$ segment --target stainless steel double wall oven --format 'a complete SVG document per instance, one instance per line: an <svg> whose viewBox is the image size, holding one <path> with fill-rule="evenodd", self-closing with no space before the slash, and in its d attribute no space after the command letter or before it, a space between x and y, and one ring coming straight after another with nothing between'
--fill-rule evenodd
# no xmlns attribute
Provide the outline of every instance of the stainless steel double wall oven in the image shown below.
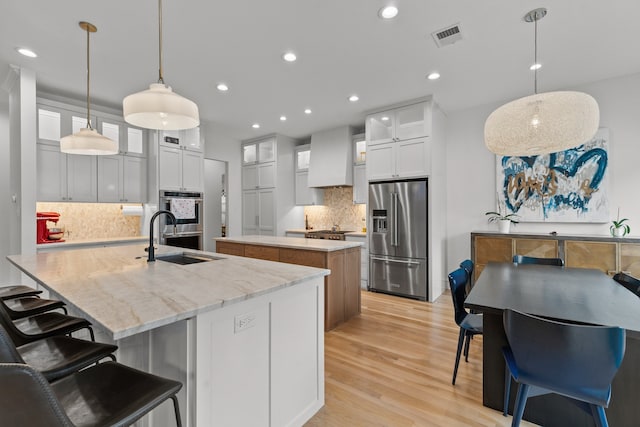
<svg viewBox="0 0 640 427"><path fill-rule="evenodd" d="M202 250L203 246L203 223L204 219L203 204L203 193L197 192L160 191L159 202L159 209L171 211L175 213L175 202L172 210L172 201L177 200L185 202L187 206L193 206L192 215L177 219L177 232L173 234L174 228L171 219L166 215L161 215L158 219L160 223L159 243L161 244L192 249Z"/></svg>

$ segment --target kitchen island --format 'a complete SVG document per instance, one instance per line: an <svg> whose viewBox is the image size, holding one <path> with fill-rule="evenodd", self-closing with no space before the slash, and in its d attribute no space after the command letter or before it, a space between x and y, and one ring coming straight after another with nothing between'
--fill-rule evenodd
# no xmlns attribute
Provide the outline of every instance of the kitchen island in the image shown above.
<svg viewBox="0 0 640 427"><path fill-rule="evenodd" d="M216 252L254 258L329 269L331 274L325 277L324 290L325 298L324 321L325 331L329 331L361 312L360 292L361 268L360 250L362 243L353 241L310 239L290 237L256 236L242 236L238 237L216 238Z"/></svg>
<svg viewBox="0 0 640 427"><path fill-rule="evenodd" d="M158 258L172 254L195 253L207 258L208 262L180 265L160 260L148 263L144 244L11 256L8 260L56 297L67 303L71 313L88 318L94 325L99 340L115 342L119 347L117 360L130 366L178 380L185 384L179 395L184 426L270 426L301 425L324 405L323 279L328 270L159 246L156 252ZM171 405L161 405L143 422L154 426L171 425Z"/></svg>

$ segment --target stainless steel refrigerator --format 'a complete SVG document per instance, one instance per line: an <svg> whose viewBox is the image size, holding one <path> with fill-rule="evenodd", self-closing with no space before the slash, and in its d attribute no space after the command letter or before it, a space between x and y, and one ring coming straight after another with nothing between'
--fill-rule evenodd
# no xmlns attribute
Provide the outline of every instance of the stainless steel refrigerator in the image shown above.
<svg viewBox="0 0 640 427"><path fill-rule="evenodd" d="M369 185L368 209L371 220L371 226L369 236L369 289L376 291L426 300L428 293L428 262L427 241L428 237L427 216L428 185L426 179L415 180L373 183Z"/></svg>

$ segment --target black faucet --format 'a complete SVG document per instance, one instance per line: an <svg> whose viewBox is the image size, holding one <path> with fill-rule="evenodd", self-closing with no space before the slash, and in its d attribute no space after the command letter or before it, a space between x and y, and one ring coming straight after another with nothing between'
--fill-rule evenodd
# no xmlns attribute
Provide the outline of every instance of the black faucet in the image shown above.
<svg viewBox="0 0 640 427"><path fill-rule="evenodd" d="M177 230L176 219L173 213L167 210L159 210L151 216L150 224L149 241L148 254L148 258L147 262L155 262L154 236L154 221L159 215L163 214L167 214L172 220L174 227L174 235Z"/></svg>

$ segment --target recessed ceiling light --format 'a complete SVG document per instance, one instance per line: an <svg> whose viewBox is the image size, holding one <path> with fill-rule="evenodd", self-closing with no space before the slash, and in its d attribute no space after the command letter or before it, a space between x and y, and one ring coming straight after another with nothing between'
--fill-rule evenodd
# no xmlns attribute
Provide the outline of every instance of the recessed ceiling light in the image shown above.
<svg viewBox="0 0 640 427"><path fill-rule="evenodd" d="M256 129L260 128L260 124L256 123L255 122L252 126L252 128Z"/></svg>
<svg viewBox="0 0 640 427"><path fill-rule="evenodd" d="M397 7L393 6L387 6L382 8L381 8L378 13L381 18L384 19L391 19L397 16L398 12L398 11Z"/></svg>
<svg viewBox="0 0 640 427"><path fill-rule="evenodd" d="M436 80L440 78L440 74L437 72L432 72L426 77L430 80Z"/></svg>
<svg viewBox="0 0 640 427"><path fill-rule="evenodd" d="M530 70L537 70L541 68L543 66L539 63L535 63L530 66Z"/></svg>
<svg viewBox="0 0 640 427"><path fill-rule="evenodd" d="M384 121L388 121L389 119L389 117L388 116L385 116L381 117L381 120Z"/></svg>
<svg viewBox="0 0 640 427"><path fill-rule="evenodd" d="M280 121L286 121L287 119L287 117L283 115L281 116L280 117Z"/></svg>
<svg viewBox="0 0 640 427"><path fill-rule="evenodd" d="M352 95L348 98L350 102L356 102L360 99L359 98L356 94Z"/></svg>
<svg viewBox="0 0 640 427"><path fill-rule="evenodd" d="M37 54L31 50L26 48L16 48L17 52L18 52L24 56L31 58L36 58L37 56Z"/></svg>
<svg viewBox="0 0 640 427"><path fill-rule="evenodd" d="M288 62L292 62L296 61L297 57L295 53L291 52L287 52L283 55L283 59Z"/></svg>
<svg viewBox="0 0 640 427"><path fill-rule="evenodd" d="M217 89L222 92L226 92L229 89L227 85L223 83L219 83L217 86Z"/></svg>
<svg viewBox="0 0 640 427"><path fill-rule="evenodd" d="M312 113L312 110L308 108L304 110L304 113L307 114L307 115Z"/></svg>

